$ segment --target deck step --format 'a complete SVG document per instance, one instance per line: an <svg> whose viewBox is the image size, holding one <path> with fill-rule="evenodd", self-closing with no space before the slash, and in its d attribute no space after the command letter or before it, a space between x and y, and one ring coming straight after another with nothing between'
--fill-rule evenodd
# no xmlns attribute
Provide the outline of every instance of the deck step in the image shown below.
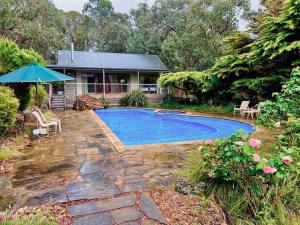
<svg viewBox="0 0 300 225"><path fill-rule="evenodd" d="M65 96L57 95L53 95L51 99L51 104L50 108L53 109L64 109L65 107Z"/></svg>

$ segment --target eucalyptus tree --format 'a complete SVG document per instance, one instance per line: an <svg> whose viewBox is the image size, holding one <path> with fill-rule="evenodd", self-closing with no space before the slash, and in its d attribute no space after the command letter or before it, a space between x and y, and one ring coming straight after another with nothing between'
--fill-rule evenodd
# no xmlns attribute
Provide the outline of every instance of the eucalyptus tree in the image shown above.
<svg viewBox="0 0 300 225"><path fill-rule="evenodd" d="M8 38L15 41L19 46L27 48L30 47L42 54L48 59L52 59L56 49L62 49L65 45L65 41L66 29L64 16L63 12L59 10L48 0L0 0L0 36Z"/></svg>
<svg viewBox="0 0 300 225"><path fill-rule="evenodd" d="M127 41L129 37L130 32L129 26L128 15L121 13L115 12L113 7L111 1L107 0L89 0L84 6L83 10L83 14L93 20L92 25L89 30L90 34L90 48L97 51L120 52L127 52Z"/></svg>
<svg viewBox="0 0 300 225"><path fill-rule="evenodd" d="M89 16L84 15L79 12L75 11L65 12L66 22L68 33L67 38L69 43L73 42L75 46L76 50L88 51L88 50L92 49L93 45L93 38L92 31L94 28L95 23L94 22Z"/></svg>
<svg viewBox="0 0 300 225"><path fill-rule="evenodd" d="M215 0L211 1L205 0L157 0L152 7L144 3L139 5L137 9L131 11L132 30L132 34L128 42L128 50L131 52L136 52L154 54L159 54L162 58L172 70L201 70L209 68L222 53L224 45L222 39L231 34L238 28L239 17L248 13L250 9L249 0L229 0L223 1Z"/></svg>

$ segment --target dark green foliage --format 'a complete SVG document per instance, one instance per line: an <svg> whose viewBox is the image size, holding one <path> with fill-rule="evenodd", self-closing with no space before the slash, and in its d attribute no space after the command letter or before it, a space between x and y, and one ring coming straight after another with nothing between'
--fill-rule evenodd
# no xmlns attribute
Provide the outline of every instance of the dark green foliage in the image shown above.
<svg viewBox="0 0 300 225"><path fill-rule="evenodd" d="M256 101L262 101L272 98L272 93L281 91L281 84L285 79L289 79L290 71L300 63L300 35L300 21L299 17L300 13L299 0L286 0L283 9L278 16L275 12L273 16L265 17L260 27L257 39L252 39L250 35L239 32L224 39L228 47L225 51L225 55L219 58L216 62L213 67L205 71L199 72L201 79L195 79L194 74L188 74L183 80L181 74L177 76L173 74L167 75L160 80L161 86L170 86L185 89L185 87L192 87L191 92L196 93L213 91L212 99L218 98L223 101L240 100L246 99ZM211 85L211 79L208 77L217 77L219 81L216 85ZM189 82L188 86L185 81ZM202 77L206 77L205 81Z"/></svg>
<svg viewBox="0 0 300 225"><path fill-rule="evenodd" d="M273 126L277 123L286 120L290 116L299 116L300 114L300 68L298 67L292 71L291 77L283 86L281 93L274 93L275 99L274 101L267 101L262 110L257 120L258 123L267 126Z"/></svg>
<svg viewBox="0 0 300 225"><path fill-rule="evenodd" d="M226 105L219 105L219 106L208 104L201 104L196 100L198 99L182 98L178 98L170 97L166 99L161 103L159 104L151 104L150 106L154 108L163 108L172 109L187 110L191 110L198 111L203 113L222 114L232 114L234 108L234 104L230 103Z"/></svg>
<svg viewBox="0 0 300 225"><path fill-rule="evenodd" d="M19 102L17 98L15 97L13 92L10 88L6 87L0 86L0 136L4 135L8 133L15 123L16 119L16 115L19 107Z"/></svg>
<svg viewBox="0 0 300 225"><path fill-rule="evenodd" d="M142 91L138 90L133 90L133 91L126 93L120 100L120 104L123 106L129 106L138 107L142 107L147 105L149 101L148 102L148 98Z"/></svg>
<svg viewBox="0 0 300 225"><path fill-rule="evenodd" d="M46 99L47 93L43 85L37 84L39 85L32 85L29 87L30 103L31 106L35 106L40 107L44 105Z"/></svg>
<svg viewBox="0 0 300 225"><path fill-rule="evenodd" d="M0 0L0 36L13 40L22 48L31 48L38 52L48 59L53 59L54 57L55 50L63 48L65 45L65 39L66 31L65 20L63 12L55 7L55 5L48 0Z"/></svg>
<svg viewBox="0 0 300 225"><path fill-rule="evenodd" d="M203 72L191 71L187 71L185 72L169 73L161 76L158 81L158 85L162 87L167 87L172 90L172 88L181 90L185 92L187 96L191 95L195 97L199 103L202 102L206 103L210 100L212 100L214 95L212 91L211 91L214 87L218 85L218 78L215 76L210 76Z"/></svg>
<svg viewBox="0 0 300 225"><path fill-rule="evenodd" d="M25 110L29 107L31 103L32 97L30 93L30 84L26 83L22 84L18 84L10 85L10 86L14 91L15 95L19 100L20 104L19 107L19 111L21 111L21 112Z"/></svg>
<svg viewBox="0 0 300 225"><path fill-rule="evenodd" d="M249 11L249 1L245 0L236 0L220 1L216 0L208 1L202 0L198 1L186 0L157 0L151 8L148 4L143 3L136 9L131 11L131 20L133 23L132 30L132 34L128 42L128 51L133 52L155 54L159 55L169 67L172 71L191 70L203 70L209 68L222 53L224 46L222 39L228 36L237 28L238 16Z"/></svg>
<svg viewBox="0 0 300 225"><path fill-rule="evenodd" d="M275 90L279 90L281 88L282 84L282 82L286 79L282 76L278 76L274 75L274 76L261 77L255 78L246 78L237 80L233 82L231 88L230 86L229 92L233 94L234 101L235 100L239 100L241 101L245 99L249 100L253 102L259 102L269 98L271 93Z"/></svg>

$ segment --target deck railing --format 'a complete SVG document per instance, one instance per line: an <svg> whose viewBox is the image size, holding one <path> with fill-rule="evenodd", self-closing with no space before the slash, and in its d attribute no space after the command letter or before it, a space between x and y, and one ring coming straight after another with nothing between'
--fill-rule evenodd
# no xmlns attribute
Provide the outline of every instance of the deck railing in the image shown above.
<svg viewBox="0 0 300 225"><path fill-rule="evenodd" d="M145 93L146 94L165 94L167 90L163 88L159 88L157 84L135 84L113 83L104 83L106 84L100 83L66 83L65 88L65 94L68 95L94 94L96 95L98 94L102 95L109 94L121 94L134 90L138 89Z"/></svg>

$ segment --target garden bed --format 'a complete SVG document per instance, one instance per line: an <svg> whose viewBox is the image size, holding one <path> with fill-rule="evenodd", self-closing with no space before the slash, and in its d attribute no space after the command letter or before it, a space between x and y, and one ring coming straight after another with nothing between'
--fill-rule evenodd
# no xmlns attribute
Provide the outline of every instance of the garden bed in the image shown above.
<svg viewBox="0 0 300 225"><path fill-rule="evenodd" d="M227 224L223 217L222 211L218 205L212 200L206 199L198 195L184 195L179 193L175 191L173 186L169 187L156 186L151 189L151 195L157 204L160 208L167 220L168 224L172 224L189 225L194 224L217 225L225 225Z"/></svg>

